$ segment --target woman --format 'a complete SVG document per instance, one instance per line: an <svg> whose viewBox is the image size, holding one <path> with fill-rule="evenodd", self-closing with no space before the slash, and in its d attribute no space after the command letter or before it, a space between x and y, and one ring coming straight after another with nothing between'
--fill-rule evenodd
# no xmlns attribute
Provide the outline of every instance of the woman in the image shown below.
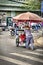
<svg viewBox="0 0 43 65"><path fill-rule="evenodd" d="M25 30L26 40L26 45L25 43L26 48L31 48L33 51L34 46L33 45L34 42L33 37L31 33L30 28L29 26L25 26Z"/></svg>

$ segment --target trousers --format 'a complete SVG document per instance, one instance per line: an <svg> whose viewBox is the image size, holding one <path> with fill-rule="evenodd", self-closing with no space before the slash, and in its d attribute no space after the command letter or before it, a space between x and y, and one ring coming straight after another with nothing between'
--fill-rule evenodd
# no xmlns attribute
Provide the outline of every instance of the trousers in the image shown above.
<svg viewBox="0 0 43 65"><path fill-rule="evenodd" d="M34 42L33 37L27 37L26 40L26 45L25 43L26 48L27 48L31 47L29 48L33 49L33 44Z"/></svg>

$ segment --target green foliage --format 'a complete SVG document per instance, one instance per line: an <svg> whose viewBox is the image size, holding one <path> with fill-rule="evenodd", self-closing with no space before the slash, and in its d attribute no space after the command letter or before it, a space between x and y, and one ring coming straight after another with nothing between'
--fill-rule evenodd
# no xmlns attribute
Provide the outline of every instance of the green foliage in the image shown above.
<svg viewBox="0 0 43 65"><path fill-rule="evenodd" d="M28 10L39 10L41 5L40 0L29 0L27 6L25 3L25 7L28 8L30 9Z"/></svg>

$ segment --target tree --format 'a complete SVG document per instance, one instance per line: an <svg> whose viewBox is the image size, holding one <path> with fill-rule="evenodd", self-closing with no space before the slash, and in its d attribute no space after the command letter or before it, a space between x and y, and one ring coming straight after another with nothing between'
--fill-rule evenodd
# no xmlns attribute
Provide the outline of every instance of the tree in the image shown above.
<svg viewBox="0 0 43 65"><path fill-rule="evenodd" d="M41 5L40 0L29 0L27 5L25 5L27 9L28 7L29 9L30 10L39 10Z"/></svg>

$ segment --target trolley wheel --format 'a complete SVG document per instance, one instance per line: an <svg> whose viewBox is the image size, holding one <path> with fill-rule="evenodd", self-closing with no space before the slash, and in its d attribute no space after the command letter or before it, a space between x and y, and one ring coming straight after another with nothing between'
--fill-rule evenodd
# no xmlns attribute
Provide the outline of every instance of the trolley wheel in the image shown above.
<svg viewBox="0 0 43 65"><path fill-rule="evenodd" d="M20 46L19 45L19 39L17 37L16 42L16 47Z"/></svg>

